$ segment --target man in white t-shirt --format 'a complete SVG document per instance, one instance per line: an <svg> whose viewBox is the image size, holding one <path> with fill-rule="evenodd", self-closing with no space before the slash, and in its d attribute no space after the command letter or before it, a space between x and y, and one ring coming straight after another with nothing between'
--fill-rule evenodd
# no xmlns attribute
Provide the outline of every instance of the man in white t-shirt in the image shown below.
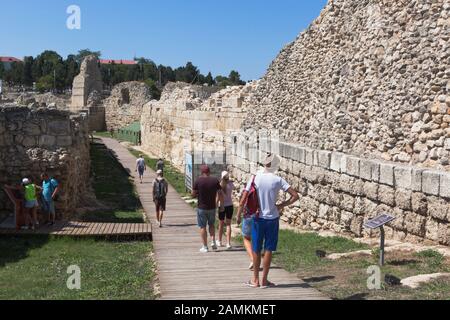
<svg viewBox="0 0 450 320"><path fill-rule="evenodd" d="M136 161L136 171L137 171L139 175L141 185L143 183L143 179L144 173L146 170L146 163L143 155L141 154L137 160Z"/></svg>
<svg viewBox="0 0 450 320"><path fill-rule="evenodd" d="M253 220L252 231L252 241L254 272L254 279L245 284L251 287L259 287L266 288L276 286L268 280L268 278L273 254L277 249L278 242L280 214L282 214L282 210L298 201L299 197L298 193L282 178L274 174L278 169L280 162L279 157L270 153L264 160L263 163L265 170L257 174L254 181L258 195L260 210L259 215ZM291 198L283 203L276 205L280 190L290 194ZM263 273L262 282L260 282L259 272L261 263L262 249L265 251L263 265ZM251 189L253 178L248 183L243 196L244 198Z"/></svg>

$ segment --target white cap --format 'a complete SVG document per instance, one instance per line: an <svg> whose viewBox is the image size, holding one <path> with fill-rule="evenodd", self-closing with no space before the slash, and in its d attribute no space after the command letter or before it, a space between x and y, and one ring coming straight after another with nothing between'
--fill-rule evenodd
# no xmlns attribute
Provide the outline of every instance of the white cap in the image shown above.
<svg viewBox="0 0 450 320"><path fill-rule="evenodd" d="M229 176L229 173L227 171L223 171L221 175L222 179L223 179L227 176Z"/></svg>
<svg viewBox="0 0 450 320"><path fill-rule="evenodd" d="M24 178L22 181L23 184L26 185L30 184L30 180L28 178Z"/></svg>
<svg viewBox="0 0 450 320"><path fill-rule="evenodd" d="M161 170L159 170L155 173L160 176L163 174L163 171Z"/></svg>

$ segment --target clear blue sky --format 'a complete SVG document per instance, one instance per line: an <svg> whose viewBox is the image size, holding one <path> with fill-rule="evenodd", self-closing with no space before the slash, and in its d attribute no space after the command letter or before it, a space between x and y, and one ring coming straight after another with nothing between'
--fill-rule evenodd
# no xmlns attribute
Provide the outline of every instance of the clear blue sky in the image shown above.
<svg viewBox="0 0 450 320"><path fill-rule="evenodd" d="M0 0L0 55L22 57L26 55L36 55L47 49L55 50L64 57L85 48L102 52L102 57L110 59L131 59L135 56L149 58L160 64L176 67L191 61L204 73L211 71L215 75L221 74L226 75L233 69L237 69L245 80L257 79L263 76L268 66L282 48L291 41L319 15L328 0L151 0L108 1L103 0ZM81 8L81 30L70 30L66 28L67 7L74 4Z"/></svg>

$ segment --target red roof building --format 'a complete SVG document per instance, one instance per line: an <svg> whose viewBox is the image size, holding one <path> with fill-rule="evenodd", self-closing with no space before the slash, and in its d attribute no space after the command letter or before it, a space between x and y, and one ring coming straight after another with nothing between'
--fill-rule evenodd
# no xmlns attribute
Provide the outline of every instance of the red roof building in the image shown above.
<svg viewBox="0 0 450 320"><path fill-rule="evenodd" d="M1 57L0 55L0 62L7 63L20 62L23 61L14 57Z"/></svg>
<svg viewBox="0 0 450 320"><path fill-rule="evenodd" d="M109 60L101 59L100 62L102 64L109 64L126 65L134 65L139 64L136 61L132 60Z"/></svg>

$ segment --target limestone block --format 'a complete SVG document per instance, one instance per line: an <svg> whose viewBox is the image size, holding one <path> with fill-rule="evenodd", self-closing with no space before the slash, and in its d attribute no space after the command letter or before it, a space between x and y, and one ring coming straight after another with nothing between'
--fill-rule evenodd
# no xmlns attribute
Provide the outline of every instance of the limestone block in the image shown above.
<svg viewBox="0 0 450 320"><path fill-rule="evenodd" d="M412 173L412 182L411 180L412 189L413 191L422 192L422 178L423 172L426 170L422 169L413 168Z"/></svg>
<svg viewBox="0 0 450 320"><path fill-rule="evenodd" d="M48 133L50 133L54 135L65 135L69 134L70 130L70 123L67 121L50 121L48 124Z"/></svg>
<svg viewBox="0 0 450 320"><path fill-rule="evenodd" d="M412 191L403 189L396 189L395 192L395 205L400 208L400 209L409 211L412 210Z"/></svg>
<svg viewBox="0 0 450 320"><path fill-rule="evenodd" d="M394 170L395 182L395 186L399 188L406 189L411 189L412 185L412 167L406 167L396 166Z"/></svg>
<svg viewBox="0 0 450 320"><path fill-rule="evenodd" d="M395 191L392 187L384 185L380 185L379 188L379 195L378 197L380 202L382 203L390 206L393 207L395 206Z"/></svg>
<svg viewBox="0 0 450 320"><path fill-rule="evenodd" d="M428 213L428 204L427 197L422 193L418 192L414 192L413 191L411 200L412 200L412 211L421 215L426 216Z"/></svg>
<svg viewBox="0 0 450 320"><path fill-rule="evenodd" d="M319 166L323 168L328 169L330 168L331 160L331 155L332 153L328 151L318 151L318 158Z"/></svg>
<svg viewBox="0 0 450 320"><path fill-rule="evenodd" d="M39 137L39 145L42 146L54 146L56 142L56 137L54 136L47 135L43 135Z"/></svg>
<svg viewBox="0 0 450 320"><path fill-rule="evenodd" d="M305 159L305 163L310 166L313 166L314 164L314 151L311 149L306 149Z"/></svg>
<svg viewBox="0 0 450 320"><path fill-rule="evenodd" d="M360 175L360 159L355 157L347 157L346 162L346 173L351 176L355 177L359 177Z"/></svg>
<svg viewBox="0 0 450 320"><path fill-rule="evenodd" d="M390 164L381 163L380 166L380 178L379 182L386 185L390 186L394 186L394 165Z"/></svg>
<svg viewBox="0 0 450 320"><path fill-rule="evenodd" d="M372 173L374 165L374 162L369 160L361 159L360 162L360 178L365 179L363 180L371 181L372 179Z"/></svg>
<svg viewBox="0 0 450 320"><path fill-rule="evenodd" d="M344 155L341 153L333 152L331 156L330 165L330 169L337 172L341 172L341 165L342 159Z"/></svg>
<svg viewBox="0 0 450 320"><path fill-rule="evenodd" d="M423 171L422 176L422 186L423 192L429 195L433 195L437 196L439 195L440 187L440 182L441 176L439 172L429 171Z"/></svg>

